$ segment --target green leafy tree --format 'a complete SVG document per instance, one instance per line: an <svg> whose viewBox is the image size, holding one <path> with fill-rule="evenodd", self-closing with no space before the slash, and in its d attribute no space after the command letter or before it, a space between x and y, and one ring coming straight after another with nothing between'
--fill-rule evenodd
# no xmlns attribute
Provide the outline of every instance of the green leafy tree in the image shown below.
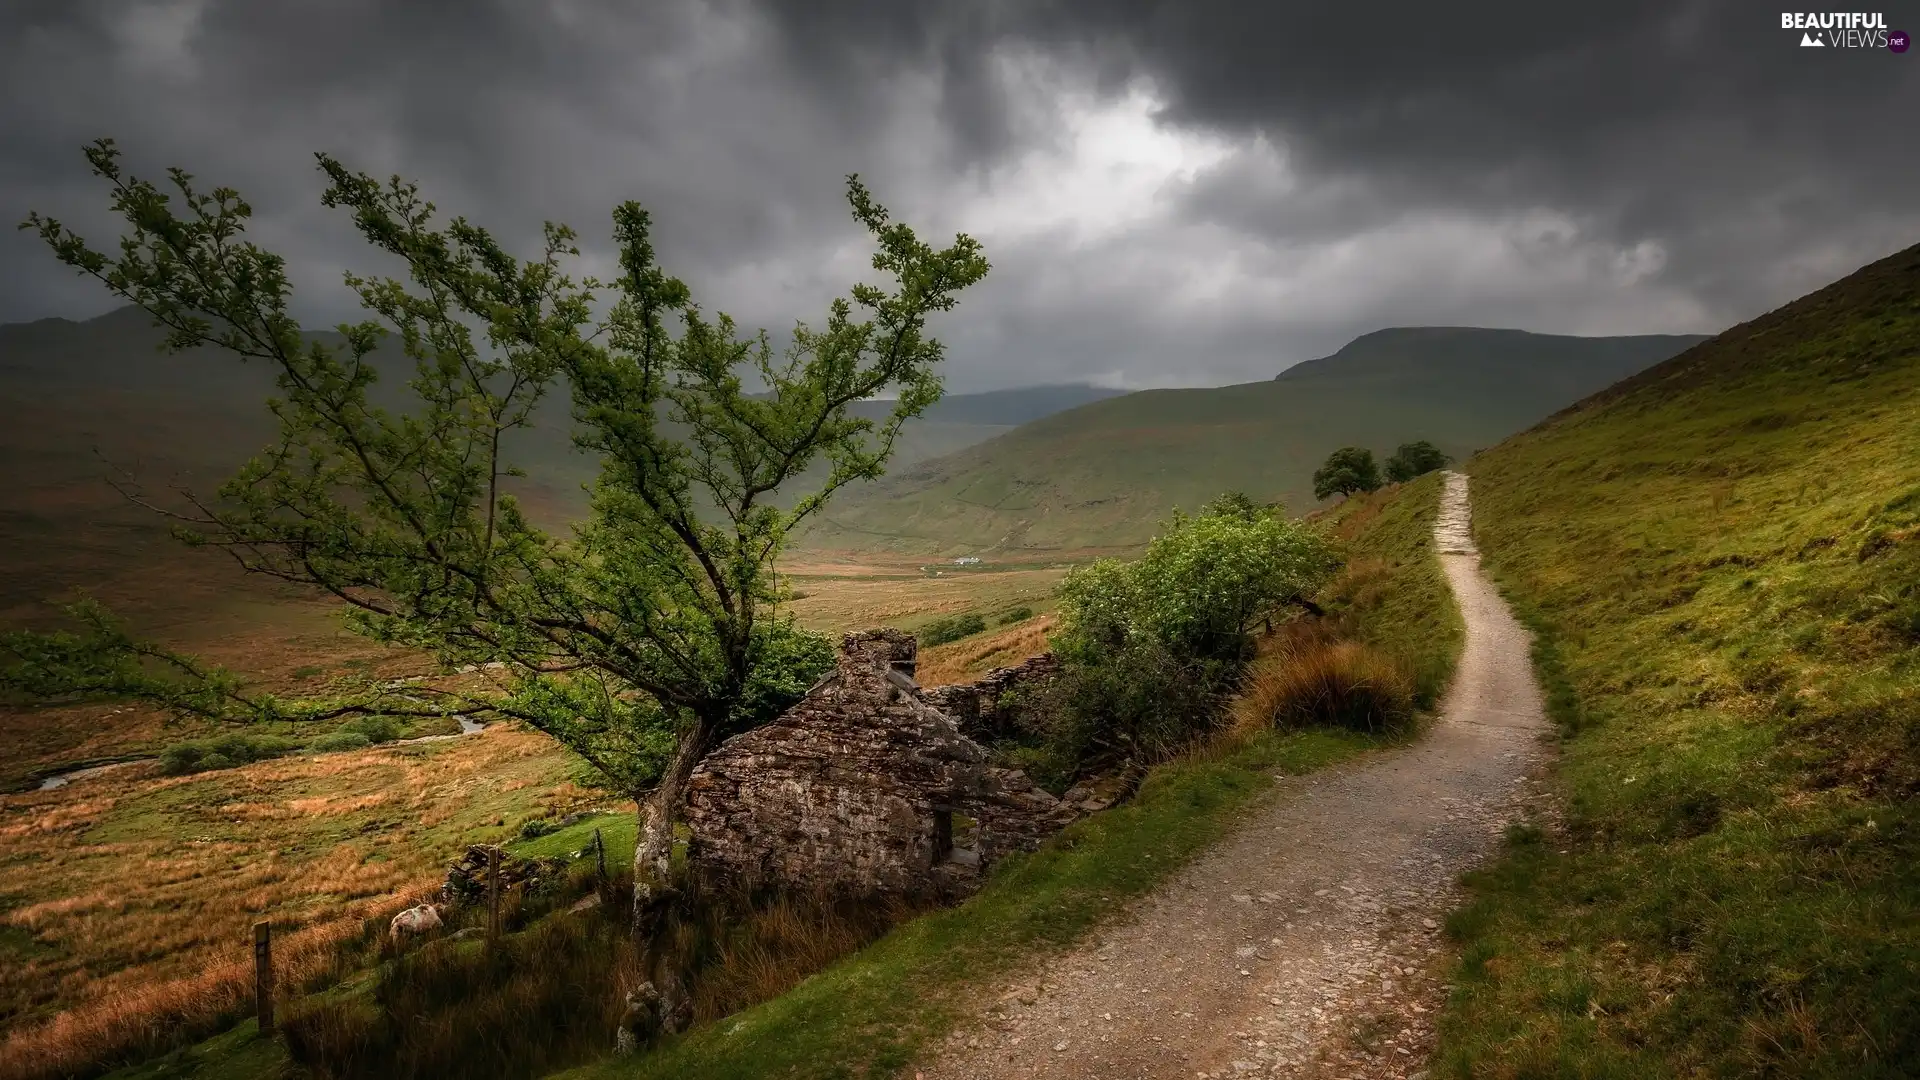
<svg viewBox="0 0 1920 1080"><path fill-rule="evenodd" d="M1396 483L1401 483L1443 468L1452 460L1429 441L1421 440L1401 445L1387 461L1385 469L1387 480Z"/></svg>
<svg viewBox="0 0 1920 1080"><path fill-rule="evenodd" d="M1361 447L1344 447L1333 452L1313 476L1315 499L1327 499L1336 494L1343 495L1376 491L1382 484L1379 468L1371 451Z"/></svg>
<svg viewBox="0 0 1920 1080"><path fill-rule="evenodd" d="M1265 509L1245 493L1237 490L1229 490L1216 497L1201 508L1201 515L1225 515L1251 519L1263 513Z"/></svg>
<svg viewBox="0 0 1920 1080"><path fill-rule="evenodd" d="M1209 504L1209 510L1192 519L1177 513L1135 562L1106 558L1070 572L1060 589L1061 628L1052 641L1064 669L1052 710L1066 772L1121 759L1150 760L1174 750L1211 725L1220 695L1234 684L1253 651L1252 631L1286 607L1313 606L1311 598L1340 566L1340 559L1321 532L1282 515L1258 512L1230 497Z"/></svg>
<svg viewBox="0 0 1920 1080"><path fill-rule="evenodd" d="M169 190L124 172L112 142L99 141L86 154L128 230L110 255L37 213L26 220L60 259L153 315L173 349L212 344L276 372L279 439L179 521L184 539L230 551L248 571L312 586L345 604L351 629L375 639L430 650L449 666L502 663L490 689L379 688L325 700L287 700L251 690L231 674L132 636L98 605L80 606L78 633L8 635L4 688L42 696L135 695L184 712L236 721L487 710L523 721L573 749L642 806L634 919L642 923L670 858L673 820L691 769L717 740L769 718L797 698L830 660L829 643L778 614L775 560L792 531L846 484L879 476L903 424L939 398L942 349L925 324L989 269L977 243L964 235L936 250L889 216L853 176L846 185L851 211L877 243L872 264L892 285L859 284L776 357L764 333L743 337L727 315L708 317L655 261L647 212L631 201L612 212L618 274L608 281L571 279L562 264L579 254L570 228L549 223L540 252L523 261L463 217L443 222L410 182L378 181L319 154L326 206L346 211L368 244L404 265L406 278L346 276L370 317L328 339L306 334L291 314L283 259L244 239L251 208L232 189L201 190L184 171L171 170ZM600 461L587 515L565 538L537 529L503 487L502 445L549 393L568 396L575 444ZM396 340L412 368L405 411L375 405L376 345ZM880 422L851 415L849 406L890 392L898 403Z"/></svg>

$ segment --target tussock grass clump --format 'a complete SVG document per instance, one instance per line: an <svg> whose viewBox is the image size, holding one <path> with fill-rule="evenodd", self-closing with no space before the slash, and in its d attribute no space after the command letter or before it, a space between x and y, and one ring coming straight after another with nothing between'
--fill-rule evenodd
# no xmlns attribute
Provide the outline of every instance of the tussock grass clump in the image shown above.
<svg viewBox="0 0 1920 1080"><path fill-rule="evenodd" d="M1320 602L1333 617L1315 631L1358 640L1393 658L1410 677L1414 707L1424 711L1438 708L1465 639L1464 622L1431 545L1442 479L1431 473L1395 488L1344 500L1325 515L1328 528L1346 546L1347 562L1343 570L1321 593ZM1304 632L1300 621L1286 627L1293 634Z"/></svg>
<svg viewBox="0 0 1920 1080"><path fill-rule="evenodd" d="M1382 651L1357 641L1315 641L1278 650L1254 664L1232 709L1237 726L1271 725L1286 728L1325 726L1373 734L1397 733L1411 727L1415 717L1412 680L1402 665Z"/></svg>
<svg viewBox="0 0 1920 1080"><path fill-rule="evenodd" d="M710 1023L783 994L810 976L880 937L889 929L927 908L898 898L867 902L795 893L782 893L759 896L696 894L667 921L663 962L681 973L689 988L694 1024Z"/></svg>

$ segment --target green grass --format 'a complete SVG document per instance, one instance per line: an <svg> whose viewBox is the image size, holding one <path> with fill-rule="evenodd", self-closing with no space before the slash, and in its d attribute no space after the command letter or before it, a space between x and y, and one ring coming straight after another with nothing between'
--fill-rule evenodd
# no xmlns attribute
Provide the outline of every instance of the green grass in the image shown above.
<svg viewBox="0 0 1920 1080"><path fill-rule="evenodd" d="M982 553L1011 558L1048 552L1125 551L1144 545L1176 506L1191 512L1226 489L1239 489L1263 501L1282 500L1297 513L1313 507L1311 474L1336 447L1362 444L1384 455L1403 442L1425 438L1455 456L1470 454L1631 373L1672 355L1695 339L1675 337L1576 338L1465 328L1385 330L1356 340L1332 357L1295 366L1274 380L1229 387L1144 391L1059 412L954 454L898 467L886 479L841 493L807 535L811 546L921 553Z"/></svg>
<svg viewBox="0 0 1920 1080"><path fill-rule="evenodd" d="M1472 462L1478 539L1489 569L1539 636L1535 658L1564 742L1558 781L1565 804L1564 827L1515 829L1503 859L1471 879L1474 900L1448 923L1465 956L1444 1022L1436 1075L1459 1077L1894 1077L1920 1074L1920 650L1920 249L1912 249L1754 322L1502 445Z"/></svg>
<svg viewBox="0 0 1920 1080"><path fill-rule="evenodd" d="M511 853L534 858L571 858L575 852L590 851L593 845L595 831L600 830L605 844L609 874L631 868L638 823L634 813L610 813L591 816L564 828L537 838L509 843L506 847Z"/></svg>
<svg viewBox="0 0 1920 1080"><path fill-rule="evenodd" d="M117 1070L104 1076L103 1080L263 1080L290 1080L307 1074L291 1062L284 1045L277 1039L260 1039L257 1020L249 1019L232 1029L192 1046L142 1064Z"/></svg>
<svg viewBox="0 0 1920 1080"><path fill-rule="evenodd" d="M1443 477L1435 473L1367 495L1344 500L1324 515L1334 535L1343 542L1348 565L1320 599L1331 613L1348 618L1362 639L1401 660L1413 674L1416 702L1422 709L1436 708L1464 644L1465 624L1431 545Z"/></svg>
<svg viewBox="0 0 1920 1080"><path fill-rule="evenodd" d="M1161 881L1231 827L1243 809L1270 787L1275 773L1299 774L1339 761L1374 744L1362 737L1321 732L1261 736L1228 753L1170 764L1152 773L1133 802L1074 824L1038 852L1003 862L983 891L963 905L914 920L781 997L689 1034L639 1058L606 1062L564 1074L571 1077L675 1078L679 1080L762 1077L827 1078L890 1076L965 1014L974 999L969 991L1041 953L1061 949Z"/></svg>

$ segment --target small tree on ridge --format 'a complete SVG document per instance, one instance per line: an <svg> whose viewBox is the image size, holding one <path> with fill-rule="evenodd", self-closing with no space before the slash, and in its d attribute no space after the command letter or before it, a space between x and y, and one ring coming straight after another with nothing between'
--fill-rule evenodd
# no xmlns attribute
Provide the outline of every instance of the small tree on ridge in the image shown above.
<svg viewBox="0 0 1920 1080"><path fill-rule="evenodd" d="M1402 444L1386 462L1386 477L1391 482L1402 483L1443 468L1452 460L1431 442L1420 440L1410 443Z"/></svg>
<svg viewBox="0 0 1920 1080"><path fill-rule="evenodd" d="M1343 495L1374 491L1382 486L1381 475L1371 450L1358 447L1344 447L1333 452L1313 476L1315 498L1324 500L1336 494Z"/></svg>

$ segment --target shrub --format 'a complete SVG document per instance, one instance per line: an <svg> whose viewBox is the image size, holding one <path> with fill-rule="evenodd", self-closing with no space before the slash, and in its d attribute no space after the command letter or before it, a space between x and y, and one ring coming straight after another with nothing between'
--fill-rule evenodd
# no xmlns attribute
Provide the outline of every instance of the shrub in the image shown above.
<svg viewBox="0 0 1920 1080"><path fill-rule="evenodd" d="M159 757L159 766L162 773L168 775L182 775L198 771L201 758L205 756L205 750L200 745L192 743L181 743L167 746L162 751Z"/></svg>
<svg viewBox="0 0 1920 1080"><path fill-rule="evenodd" d="M395 741L401 736L400 725L393 717L381 715L359 717L342 726L342 730L359 733L370 743L377 744Z"/></svg>
<svg viewBox="0 0 1920 1080"><path fill-rule="evenodd" d="M1068 778L1113 766L1152 764L1182 749L1219 726L1221 705L1253 655L1252 630L1324 584L1340 563L1324 536L1305 525L1224 497L1195 519L1177 513L1137 562L1104 559L1070 573L1061 588L1061 629L1052 642L1062 668L1037 712L1044 758L1054 775Z"/></svg>
<svg viewBox="0 0 1920 1080"><path fill-rule="evenodd" d="M292 740L277 736L234 733L216 737L211 744L212 749L238 763L245 763L279 756L297 749L298 744Z"/></svg>
<svg viewBox="0 0 1920 1080"><path fill-rule="evenodd" d="M984 617L976 613L967 613L961 615L935 620L925 625L916 635L921 645L929 647L945 644L985 631L987 627Z"/></svg>
<svg viewBox="0 0 1920 1080"><path fill-rule="evenodd" d="M1163 642L1138 638L1095 659L1080 657L1063 664L1058 676L1034 692L1035 706L1017 713L1039 745L1018 756L1018 764L1044 786L1060 791L1083 775L1112 768L1151 763L1169 758L1215 730L1222 718L1221 703L1238 667L1222 661L1180 657Z"/></svg>
<svg viewBox="0 0 1920 1080"><path fill-rule="evenodd" d="M159 758L161 771L169 776L228 768L285 754L297 748L297 743L281 737L230 732L209 740L184 742L170 745L163 749Z"/></svg>
<svg viewBox="0 0 1920 1080"><path fill-rule="evenodd" d="M309 749L315 752L328 753L360 749L364 749L372 745L371 740L365 735L357 731L343 729L322 735L309 744Z"/></svg>
<svg viewBox="0 0 1920 1080"><path fill-rule="evenodd" d="M1292 727L1327 726L1367 733L1389 733L1406 729L1415 716L1412 679L1402 664L1377 649L1358 642L1319 639L1282 647L1253 666L1233 710L1240 725Z"/></svg>
<svg viewBox="0 0 1920 1080"><path fill-rule="evenodd" d="M1032 607L1022 606L1001 614L997 620L997 624L1001 626L1007 626L1032 618L1034 613Z"/></svg>
<svg viewBox="0 0 1920 1080"><path fill-rule="evenodd" d="M518 834L521 839L528 840L536 839L559 831L560 825L547 819L535 818L523 822L519 829Z"/></svg>

